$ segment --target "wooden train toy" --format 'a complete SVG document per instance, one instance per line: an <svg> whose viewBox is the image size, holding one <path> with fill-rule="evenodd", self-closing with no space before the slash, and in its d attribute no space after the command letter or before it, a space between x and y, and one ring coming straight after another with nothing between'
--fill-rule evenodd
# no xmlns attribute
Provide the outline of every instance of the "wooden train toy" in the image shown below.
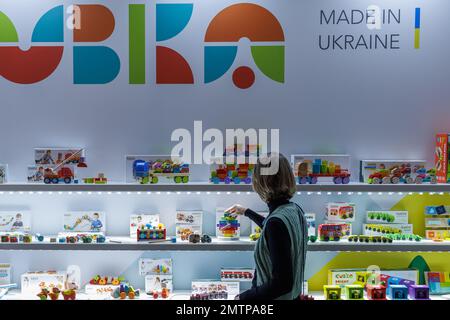
<svg viewBox="0 0 450 320"><path fill-rule="evenodd" d="M155 184L159 182L160 178L163 178L168 180L172 180L176 183L189 183L189 164L180 163L176 163L168 158L163 160L150 161L138 160L133 161L133 175L134 179L138 181L142 184Z"/></svg>
<svg viewBox="0 0 450 320"><path fill-rule="evenodd" d="M350 173L348 169L341 168L341 165L325 160L320 159L316 159L312 162L307 160L300 163L297 168L297 178L299 184L316 184L319 178L332 178L334 184L348 184L350 181Z"/></svg>
<svg viewBox="0 0 450 320"><path fill-rule="evenodd" d="M392 243L393 241L391 238L383 236L374 236L356 235L352 235L348 237L348 241L350 242L361 243Z"/></svg>
<svg viewBox="0 0 450 320"><path fill-rule="evenodd" d="M252 181L252 175L254 168L253 164L244 163L242 164L217 164L215 168L211 172L210 181L215 184L223 183L228 184L234 183L235 184L239 184L242 182L245 184L250 184Z"/></svg>
<svg viewBox="0 0 450 320"><path fill-rule="evenodd" d="M436 169L431 169L427 170L427 169L421 166L416 166L412 167L411 164L406 163L401 165L388 168L383 168L369 175L368 182L370 184L397 184L401 183L410 184L421 184L427 182L431 184L437 184Z"/></svg>

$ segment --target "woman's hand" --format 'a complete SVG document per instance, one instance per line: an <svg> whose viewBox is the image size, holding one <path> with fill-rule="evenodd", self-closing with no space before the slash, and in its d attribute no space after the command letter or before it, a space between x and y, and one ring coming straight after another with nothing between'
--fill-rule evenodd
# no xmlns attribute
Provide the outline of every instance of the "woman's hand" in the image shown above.
<svg viewBox="0 0 450 320"><path fill-rule="evenodd" d="M238 215L244 215L245 211L248 209L238 204L236 204L226 210L226 212L227 212Z"/></svg>

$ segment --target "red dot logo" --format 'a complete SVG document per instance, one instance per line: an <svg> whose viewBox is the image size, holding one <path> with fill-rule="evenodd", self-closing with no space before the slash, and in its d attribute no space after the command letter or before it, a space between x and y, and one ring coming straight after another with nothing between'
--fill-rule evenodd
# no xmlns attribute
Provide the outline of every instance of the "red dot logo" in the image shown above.
<svg viewBox="0 0 450 320"><path fill-rule="evenodd" d="M242 66L238 68L233 72L233 82L235 86L241 89L247 89L251 87L254 84L255 80L255 75L252 69L248 67L244 66Z"/></svg>

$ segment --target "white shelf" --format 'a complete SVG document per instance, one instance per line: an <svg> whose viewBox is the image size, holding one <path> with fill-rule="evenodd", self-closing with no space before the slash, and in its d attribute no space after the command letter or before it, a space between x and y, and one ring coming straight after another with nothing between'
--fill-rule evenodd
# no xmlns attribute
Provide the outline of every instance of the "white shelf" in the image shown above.
<svg viewBox="0 0 450 320"><path fill-rule="evenodd" d="M253 251L256 243L252 241L247 237L242 237L241 240L233 241L226 241L213 238L212 243L173 243L169 240L164 242L136 242L127 237L108 237L106 243L92 243L88 244L80 243L73 244L63 243L35 242L29 243L0 243L0 251L11 250L18 250L71 251ZM423 240L419 242L411 241L395 241L389 244L359 243L349 242L345 239L337 242L317 242L308 244L308 251L313 252L450 252L450 241L444 242L434 242L430 240Z"/></svg>
<svg viewBox="0 0 450 320"><path fill-rule="evenodd" d="M243 184L236 185L232 184L227 185L223 184L197 183L179 184L146 184L148 185L134 184L114 183L103 185L75 184L55 184L57 185L8 183L9 184L0 184L0 192L98 192L252 192L252 186ZM345 185L328 184L300 185L296 185L297 192L365 192L402 192L406 193L411 192L450 192L450 184L384 184L376 185L360 183L352 183Z"/></svg>

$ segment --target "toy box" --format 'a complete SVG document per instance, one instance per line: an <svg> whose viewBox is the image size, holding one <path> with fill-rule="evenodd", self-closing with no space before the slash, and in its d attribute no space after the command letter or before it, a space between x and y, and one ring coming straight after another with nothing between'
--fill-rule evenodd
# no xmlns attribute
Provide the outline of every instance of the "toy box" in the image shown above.
<svg viewBox="0 0 450 320"><path fill-rule="evenodd" d="M330 269L328 272L328 285L338 285L342 287L346 285L352 285L357 284L365 286L369 278L373 276L372 272L366 269L360 268L353 269ZM418 282L419 275L417 270L410 270L381 270L379 276L378 282L382 282L385 284L387 278L392 277L396 277L416 283Z"/></svg>
<svg viewBox="0 0 450 320"><path fill-rule="evenodd" d="M139 274L142 275L146 275L150 274L157 275L163 274L161 275L171 275L172 273L172 259L157 259L145 258L141 258L139 261Z"/></svg>
<svg viewBox="0 0 450 320"><path fill-rule="evenodd" d="M172 275L158 275L152 274L154 275L146 275L145 278L145 292L150 295L154 293L155 292L161 293L164 289L168 290L169 295L173 290L173 280Z"/></svg>
<svg viewBox="0 0 450 320"><path fill-rule="evenodd" d="M430 294L442 295L443 294L450 294L450 272L426 272L425 276L426 280L426 282L429 288Z"/></svg>
<svg viewBox="0 0 450 320"><path fill-rule="evenodd" d="M374 236L380 236L394 234L413 234L413 225L411 224L363 224L363 235Z"/></svg>
<svg viewBox="0 0 450 320"><path fill-rule="evenodd" d="M445 240L450 238L450 206L439 205L441 206L429 206L425 207L425 233L427 239L436 240Z"/></svg>
<svg viewBox="0 0 450 320"><path fill-rule="evenodd" d="M445 216L449 216L450 218L450 206L440 205L438 206L426 206L425 209L425 214L427 215L438 216L440 217Z"/></svg>
<svg viewBox="0 0 450 320"><path fill-rule="evenodd" d="M319 225L318 230L318 237L320 241L337 241L348 238L352 233L352 227L350 223L338 223L336 222L332 223L328 221L324 221L324 224Z"/></svg>
<svg viewBox="0 0 450 320"><path fill-rule="evenodd" d="M188 224L193 225L197 225L201 226L202 224L202 220L203 212L201 211L177 211L176 214L176 223L185 225Z"/></svg>
<svg viewBox="0 0 450 320"><path fill-rule="evenodd" d="M427 182L436 183L436 177L434 171L425 169L426 164L426 160L360 160L360 182L376 184L419 183Z"/></svg>
<svg viewBox="0 0 450 320"><path fill-rule="evenodd" d="M367 291L367 298L370 300L386 300L386 287L382 285L367 285L366 289Z"/></svg>
<svg viewBox="0 0 450 320"><path fill-rule="evenodd" d="M11 265L7 263L0 263L0 285L7 285L11 283Z"/></svg>
<svg viewBox="0 0 450 320"><path fill-rule="evenodd" d="M34 153L35 165L58 165L66 161L67 163L76 164L81 164L85 163L85 150L82 148L35 148Z"/></svg>
<svg viewBox="0 0 450 320"><path fill-rule="evenodd" d="M427 285L414 285L409 287L409 293L410 299L415 300L429 300L430 289L429 288Z"/></svg>
<svg viewBox="0 0 450 320"><path fill-rule="evenodd" d="M236 282L226 281L226 282L215 280L193 280L191 287L191 300L232 300L235 296L239 294L240 283Z"/></svg>
<svg viewBox="0 0 450 320"><path fill-rule="evenodd" d="M192 234L197 234L202 235L202 211L177 211L176 216L176 235L177 241L185 242L189 242L189 236Z"/></svg>
<svg viewBox="0 0 450 320"><path fill-rule="evenodd" d="M356 206L354 203L340 202L336 202L332 203L328 203L326 209L326 217L328 221L335 221L352 222L355 220L356 212Z"/></svg>
<svg viewBox="0 0 450 320"><path fill-rule="evenodd" d="M437 180L440 183L445 183L450 182L449 161L449 135L446 133L436 135L435 159L435 164Z"/></svg>
<svg viewBox="0 0 450 320"><path fill-rule="evenodd" d="M86 284L85 289L85 293L90 296L94 296L96 298L107 298L111 297L112 293L120 286L118 285L107 284L105 285L98 285Z"/></svg>
<svg viewBox="0 0 450 320"><path fill-rule="evenodd" d="M189 183L190 169L189 164L183 163L179 156L161 155L128 155L126 158L126 183L133 183L149 184L162 183Z"/></svg>
<svg viewBox="0 0 450 320"><path fill-rule="evenodd" d="M362 285L356 284L354 285L346 285L345 288L345 295L347 300L364 300L364 288Z"/></svg>
<svg viewBox="0 0 450 320"><path fill-rule="evenodd" d="M346 155L336 155L328 154L330 155L310 154L298 154L291 156L291 163L293 167L294 175L298 184L315 184L319 182L331 182L337 184L348 184L350 181L350 156Z"/></svg>
<svg viewBox="0 0 450 320"><path fill-rule="evenodd" d="M254 269L244 268L221 268L221 280L224 281L252 281L254 277Z"/></svg>
<svg viewBox="0 0 450 320"><path fill-rule="evenodd" d="M450 228L450 218L425 218L425 227L428 228Z"/></svg>
<svg viewBox="0 0 450 320"><path fill-rule="evenodd" d="M148 224L154 225L158 225L160 223L160 219L158 214L135 214L130 216L130 237L134 239L137 239L137 230L140 226Z"/></svg>
<svg viewBox="0 0 450 320"><path fill-rule="evenodd" d="M237 215L229 213L219 209L216 213L216 235L218 239L223 240L239 240L240 236L240 217Z"/></svg>
<svg viewBox="0 0 450 320"><path fill-rule="evenodd" d="M0 164L0 184L3 184L8 182L8 166L5 164Z"/></svg>
<svg viewBox="0 0 450 320"><path fill-rule="evenodd" d="M105 224L105 213L101 211L75 211L64 214L64 231L75 232L105 232L106 229Z"/></svg>
<svg viewBox="0 0 450 320"><path fill-rule="evenodd" d="M66 271L47 271L45 272L29 272L21 275L21 291L22 295L35 297L43 288L50 288L50 289L55 287L61 290L64 288L66 279Z"/></svg>
<svg viewBox="0 0 450 320"><path fill-rule="evenodd" d="M31 214L27 211L0 211L0 232L29 232L31 229Z"/></svg>
<svg viewBox="0 0 450 320"><path fill-rule="evenodd" d="M324 285L323 290L324 288L324 294L325 300L341 300L341 298L342 290L340 286L334 285Z"/></svg>
<svg viewBox="0 0 450 320"><path fill-rule="evenodd" d="M305 216L307 223L308 236L316 236L316 217L315 213L305 213Z"/></svg>
<svg viewBox="0 0 450 320"><path fill-rule="evenodd" d="M164 225L165 224L160 223L157 225L148 224L144 225L140 225L138 229L137 230L137 236L136 234L137 241L158 241L165 240L167 235L167 231Z"/></svg>
<svg viewBox="0 0 450 320"><path fill-rule="evenodd" d="M388 295L391 300L407 300L408 298L408 287L405 285L390 285L388 292Z"/></svg>
<svg viewBox="0 0 450 320"><path fill-rule="evenodd" d="M394 224L392 223L399 224L407 224L408 222L408 211L393 211L380 210L376 211L367 211L366 214L366 222L369 224L375 223L376 224Z"/></svg>
<svg viewBox="0 0 450 320"><path fill-rule="evenodd" d="M427 229L429 230L425 230L426 235L426 239L441 241L442 240L446 240L450 239L450 230L434 230Z"/></svg>

